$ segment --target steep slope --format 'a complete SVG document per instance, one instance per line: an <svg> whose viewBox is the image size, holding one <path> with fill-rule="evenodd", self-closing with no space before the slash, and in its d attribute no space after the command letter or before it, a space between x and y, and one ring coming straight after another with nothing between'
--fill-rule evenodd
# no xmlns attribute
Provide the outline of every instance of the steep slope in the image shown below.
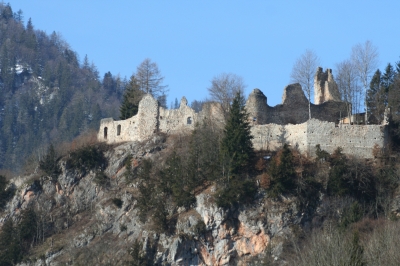
<svg viewBox="0 0 400 266"><path fill-rule="evenodd" d="M189 208L170 209L175 224L172 230L159 233L151 220L142 222L138 210L138 180L128 181L125 175L127 158L137 165L144 159L150 159L157 163L162 163L162 159L171 147L166 144L163 136L157 136L145 143L132 142L112 147L95 146L100 150L104 150L106 182L99 182L99 172L95 169L71 168L68 156L60 160L61 174L56 178L33 176L17 177L11 180L11 186L16 189L15 195L7 204L1 216L1 222L10 219L16 222L21 221L25 209L33 208L36 212L35 237L31 238L35 246L29 253L30 263L24 263L20 265L65 265L63 263L101 265L109 264L124 265L133 259L129 254L135 246L135 241L139 241L140 245L145 251L146 257L156 264L165 265L241 265L254 256L263 256L267 246L272 244L276 248L272 253L278 256L281 252L283 239L290 237L293 225L300 224L302 217L293 198L287 198L282 202L273 201L260 195L253 205L221 209L215 203L215 185L210 185L196 195L196 204Z"/></svg>
<svg viewBox="0 0 400 266"><path fill-rule="evenodd" d="M58 143L71 140L84 131L98 127L98 123L101 118L110 116L117 117L115 106L119 106L120 98L124 84L121 80L107 73L101 81L95 65L89 63L87 56L81 63L76 53L60 35L53 32L50 36L40 30L35 29L30 18L24 26L22 11L14 14L10 5L0 4L0 169L19 170L28 157L33 161L40 159L41 154L38 150L45 150L49 143Z"/></svg>

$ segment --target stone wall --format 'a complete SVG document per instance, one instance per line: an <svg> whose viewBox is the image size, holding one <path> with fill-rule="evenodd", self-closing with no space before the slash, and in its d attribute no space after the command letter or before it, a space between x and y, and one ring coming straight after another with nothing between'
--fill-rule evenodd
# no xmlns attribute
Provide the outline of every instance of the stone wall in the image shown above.
<svg viewBox="0 0 400 266"><path fill-rule="evenodd" d="M322 68L318 66L314 79L314 104L318 105L328 101L341 101L341 99L337 84L334 80L332 73L332 69L327 69L324 73Z"/></svg>
<svg viewBox="0 0 400 266"><path fill-rule="evenodd" d="M309 118L308 100L305 96L300 84L296 83L285 87L282 99L282 103L272 107L268 105L266 96L258 89L253 90L246 103L246 107L249 114L250 119L254 125L273 124L285 125L290 124L300 124L306 122ZM346 103L341 101L328 101L318 105L311 104L311 117L314 118L325 121L336 122L347 115Z"/></svg>
<svg viewBox="0 0 400 266"><path fill-rule="evenodd" d="M199 115L191 108L187 105L187 101L185 97L183 97L180 103L179 109L165 109L162 107L160 107L159 112L159 130L168 134L177 132L178 131L180 132L194 129L195 123L199 121L198 117Z"/></svg>
<svg viewBox="0 0 400 266"><path fill-rule="evenodd" d="M295 125L280 125L276 124L260 125L256 125L252 127L251 132L254 138L253 141L254 148L258 150L275 150L283 146L284 143L290 144L294 148L298 149L303 153L307 153L314 157L315 147L319 143L321 148L332 154L337 147L342 147L345 154L352 155L356 157L369 158L373 157L373 151L375 147L382 149L386 148L388 138L387 133L387 127L384 125L345 125L341 124L337 125L334 123L312 119L304 123Z"/></svg>
<svg viewBox="0 0 400 266"><path fill-rule="evenodd" d="M318 105L311 104L311 111L313 119L308 120L308 102L299 84L291 84L284 89L282 104L272 107L268 106L266 97L260 90L256 89L251 93L245 106L250 114L249 118L252 126L251 132L254 137L253 143L256 150L275 150L287 143L303 152L314 156L315 145L320 144L321 148L331 153L338 147L343 147L343 151L347 154L365 158L372 158L372 151L376 145L381 148L385 148L388 138L385 125L349 125L337 124L338 120L346 115L346 103L336 101L328 101ZM187 101L183 96L179 109L166 110L150 95L145 95L139 104L138 114L126 120L115 121L111 118L101 119L98 140L110 143L118 143L128 141L143 141L150 137L157 132L163 132L169 134L181 132L187 132L193 130L197 122L211 120L217 125L224 127L224 120L221 110L221 106L217 103L208 103L203 106L203 110L197 113L187 105Z"/></svg>
<svg viewBox="0 0 400 266"><path fill-rule="evenodd" d="M102 119L100 123L100 129L98 135L98 140L110 143L117 143L127 141L141 141L145 140L157 132L163 132L168 134L180 132L190 131L194 129L195 124L199 121L199 117L205 117L201 113L197 113L187 105L187 101L185 97L182 98L179 109L165 109L159 105L158 101L154 99L151 95L146 94L139 103L138 114L126 120L115 121L111 118ZM214 109L210 109L210 116L213 115L212 110Z"/></svg>

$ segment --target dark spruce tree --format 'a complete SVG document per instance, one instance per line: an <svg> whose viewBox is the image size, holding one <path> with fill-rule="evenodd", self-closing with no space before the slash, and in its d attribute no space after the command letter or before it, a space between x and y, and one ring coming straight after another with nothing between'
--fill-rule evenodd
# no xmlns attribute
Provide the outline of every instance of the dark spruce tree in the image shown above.
<svg viewBox="0 0 400 266"><path fill-rule="evenodd" d="M250 125L248 121L248 115L245 109L244 98L240 93L236 94L229 112L227 122L224 131L224 136L221 142L221 157L223 168L225 169L223 175L223 181L220 188L216 194L219 195L216 201L219 207L228 208L231 206L242 203L250 203L254 198L257 192L257 188L253 180L246 178L250 164L254 157L254 152L252 142L252 138L250 131Z"/></svg>
<svg viewBox="0 0 400 266"><path fill-rule="evenodd" d="M245 109L245 101L241 93L237 93L232 104L224 131L224 136L221 143L221 152L223 164L227 166L228 176L242 173L248 170L248 166L254 155L254 151L252 141L252 136L250 132L250 125L248 121L248 114Z"/></svg>
<svg viewBox="0 0 400 266"><path fill-rule="evenodd" d="M44 171L47 175L53 177L51 178L55 178L61 173L61 169L58 165L58 157L56 153L53 145L51 144L48 149L47 153L39 163L39 168Z"/></svg>
<svg viewBox="0 0 400 266"><path fill-rule="evenodd" d="M384 109L385 105L385 92L383 87L382 86L382 75L379 69L378 69L373 76L371 80L369 89L367 91L367 103L368 113L370 117L373 116L380 122L383 118Z"/></svg>
<svg viewBox="0 0 400 266"><path fill-rule="evenodd" d="M296 186L295 181L296 175L293 160L293 156L292 152L287 144L284 144L283 148L279 157L274 159L271 165L270 170L271 179L270 194L272 197L276 197L280 195L280 194L289 193L293 192Z"/></svg>
<svg viewBox="0 0 400 266"><path fill-rule="evenodd" d="M129 118L137 114L139 102L142 97L143 93L140 89L137 80L134 75L132 75L124 93L123 100L120 109L120 119L124 120L125 119Z"/></svg>

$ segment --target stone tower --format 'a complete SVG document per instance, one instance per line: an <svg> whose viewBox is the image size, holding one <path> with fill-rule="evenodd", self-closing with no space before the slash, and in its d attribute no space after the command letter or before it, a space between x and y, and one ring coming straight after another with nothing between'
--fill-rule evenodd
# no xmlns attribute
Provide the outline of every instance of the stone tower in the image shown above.
<svg viewBox="0 0 400 266"><path fill-rule="evenodd" d="M267 98L263 93L262 91L258 89L254 89L250 94L247 100L246 105L246 109L249 114L249 119L253 121L254 124L265 124L267 120Z"/></svg>
<svg viewBox="0 0 400 266"><path fill-rule="evenodd" d="M325 73L324 71L323 73L323 68L319 67L318 66L314 79L314 104L318 105L323 103L327 101L341 101L341 97L336 83L334 80L332 73L332 69L326 69Z"/></svg>

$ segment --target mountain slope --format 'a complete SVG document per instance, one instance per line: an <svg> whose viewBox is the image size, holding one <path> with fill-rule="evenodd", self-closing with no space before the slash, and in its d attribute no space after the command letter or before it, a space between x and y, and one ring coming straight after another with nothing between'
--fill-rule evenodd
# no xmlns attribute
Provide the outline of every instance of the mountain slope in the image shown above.
<svg viewBox="0 0 400 266"><path fill-rule="evenodd" d="M109 73L101 80L95 65L90 63L86 56L81 64L78 56L60 36L54 32L50 36L40 30L35 30L31 18L24 26L22 12L14 13L9 5L0 4L0 141L0 168L6 168L17 171L29 157L36 162L42 154L37 150L45 150L49 143L60 143L64 141L69 141L81 133L91 129L97 129L99 120L104 117L117 117L124 82Z"/></svg>

